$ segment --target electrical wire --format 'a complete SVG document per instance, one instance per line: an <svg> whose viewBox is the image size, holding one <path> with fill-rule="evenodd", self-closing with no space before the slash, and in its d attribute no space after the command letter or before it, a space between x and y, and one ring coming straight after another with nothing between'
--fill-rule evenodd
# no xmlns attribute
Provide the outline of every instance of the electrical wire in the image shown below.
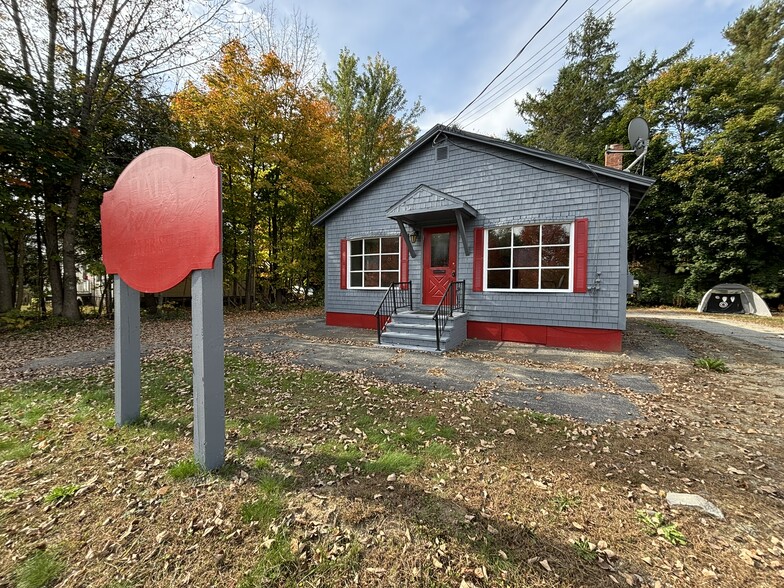
<svg viewBox="0 0 784 588"><path fill-rule="evenodd" d="M509 74L500 82L505 84L497 88L480 100L472 107L467 107L461 114L467 117L472 115L477 111L481 110L484 106L502 91L526 74L530 68L526 68L536 56L540 55L547 47L557 41L559 43L548 51L538 60L534 64L538 64L549 57L554 53L558 52L558 59L562 58L559 51L568 43L568 36L572 31L573 25L579 21L602 0L595 0L593 3L556 34L538 50ZM601 13L610 2L616 2L620 0L604 0L604 4L596 11Z"/></svg>
<svg viewBox="0 0 784 588"><path fill-rule="evenodd" d="M559 55L552 59L553 54L564 47L568 41L568 35L579 27L572 27L565 37L563 33L569 29L601 0L597 0L549 41L545 46L533 55L502 81L504 85L497 88L478 103L476 98L449 123L453 124L462 116L461 125L467 126L475 123L503 104L521 88L535 81L547 70L563 58ZM601 17L609 13L622 0L606 0L598 10L598 16ZM532 63L532 59L539 54L551 43L555 41L561 36L561 41L538 60ZM628 6L632 0L627 0L627 2L613 14L618 14ZM529 74L525 81L521 82L522 77ZM496 76L489 86L500 76ZM473 108L468 108L475 103Z"/></svg>
<svg viewBox="0 0 784 588"><path fill-rule="evenodd" d="M514 86L491 104L486 101L481 108L474 109L470 119L464 117L463 124L466 126L473 124L500 106L520 89L537 80L543 72L541 67L531 72L531 68L522 72L513 80L507 83L506 88L514 82ZM612 9L617 5L620 0L610 0L599 8L598 13L599 18L611 13ZM555 58L544 65L546 71L562 59L562 56L556 54ZM568 35L561 43L550 51L546 56L551 56L558 48L562 48L566 46L568 42ZM589 8L567 26L570 26L588 12ZM628 0L626 4L619 9L615 14L621 12L632 0ZM532 74L524 81L520 81L523 76L528 73ZM569 35L579 28L579 25L568 32ZM494 96L498 95L497 91Z"/></svg>
<svg viewBox="0 0 784 588"><path fill-rule="evenodd" d="M537 36L553 19L570 0L564 0L562 4L556 10L548 19L534 34L518 52L515 56L472 101L451 120L447 125L448 126L452 124L467 109L477 100L481 97L484 92L502 75L523 52L528 46Z"/></svg>

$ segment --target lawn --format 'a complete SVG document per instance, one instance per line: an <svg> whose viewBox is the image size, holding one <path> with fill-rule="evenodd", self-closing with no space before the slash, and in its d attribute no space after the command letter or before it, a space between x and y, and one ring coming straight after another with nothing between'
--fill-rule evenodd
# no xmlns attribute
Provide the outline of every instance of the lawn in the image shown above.
<svg viewBox="0 0 784 588"><path fill-rule="evenodd" d="M549 415L504 408L479 393L448 393L388 384L356 372L333 373L303 368L280 359L228 355L226 361L227 461L222 470L206 474L192 461L190 357L178 351L159 351L143 363L142 418L130 427L113 426L112 370L102 367L6 386L0 393L0 586L73 586L463 586L774 586L783 579L780 521L781 495L760 492L708 464L719 458L700 456L701 424L666 410L647 421L594 427ZM665 397L677 404L679 394L701 394L737 375L710 372L686 365L676 385L665 383L671 372L660 373ZM717 521L697 511L669 509L662 497L664 490L685 488L707 495L724 507L730 523Z"/></svg>

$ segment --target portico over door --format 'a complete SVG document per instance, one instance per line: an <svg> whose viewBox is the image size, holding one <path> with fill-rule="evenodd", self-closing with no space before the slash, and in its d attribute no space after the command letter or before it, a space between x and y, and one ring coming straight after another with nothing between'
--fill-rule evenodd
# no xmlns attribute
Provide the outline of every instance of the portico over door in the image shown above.
<svg viewBox="0 0 784 588"><path fill-rule="evenodd" d="M423 229L423 250L422 305L438 305L449 284L457 279L457 226L448 226L447 227L427 228Z"/></svg>

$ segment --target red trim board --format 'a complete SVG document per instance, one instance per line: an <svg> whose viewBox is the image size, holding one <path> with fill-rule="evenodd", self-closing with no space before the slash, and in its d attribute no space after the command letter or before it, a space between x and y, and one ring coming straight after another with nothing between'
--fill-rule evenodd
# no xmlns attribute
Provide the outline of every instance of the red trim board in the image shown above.
<svg viewBox="0 0 784 588"><path fill-rule="evenodd" d="M607 329L510 324L491 322L467 321L467 334L469 338L486 340L514 342L586 350L616 352L622 351L622 343L623 331ZM374 315L326 312L326 325L370 329L376 329L376 320Z"/></svg>

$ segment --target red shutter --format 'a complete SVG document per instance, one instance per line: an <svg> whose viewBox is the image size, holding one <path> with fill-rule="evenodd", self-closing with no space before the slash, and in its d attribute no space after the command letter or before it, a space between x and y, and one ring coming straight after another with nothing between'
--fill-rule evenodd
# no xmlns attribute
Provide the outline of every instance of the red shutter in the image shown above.
<svg viewBox="0 0 784 588"><path fill-rule="evenodd" d="M484 263L484 230L481 226L474 229L474 244L473 267L473 291L478 292L483 291Z"/></svg>
<svg viewBox="0 0 784 588"><path fill-rule="evenodd" d="M347 289L348 254L347 253L348 248L347 244L347 240L343 239L340 243L340 289Z"/></svg>
<svg viewBox="0 0 784 588"><path fill-rule="evenodd" d="M587 293L588 257L588 218L575 219L574 226L574 257L573 280L573 291L577 293Z"/></svg>
<svg viewBox="0 0 784 588"><path fill-rule="evenodd" d="M409 279L409 255L407 246L404 238L400 236L400 273L399 282L407 282Z"/></svg>

